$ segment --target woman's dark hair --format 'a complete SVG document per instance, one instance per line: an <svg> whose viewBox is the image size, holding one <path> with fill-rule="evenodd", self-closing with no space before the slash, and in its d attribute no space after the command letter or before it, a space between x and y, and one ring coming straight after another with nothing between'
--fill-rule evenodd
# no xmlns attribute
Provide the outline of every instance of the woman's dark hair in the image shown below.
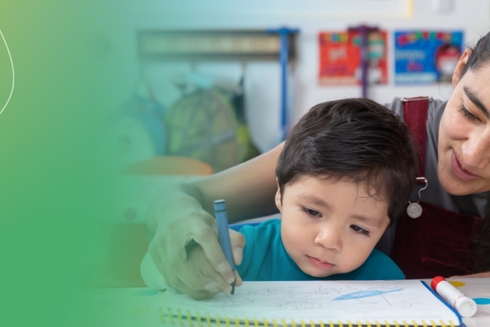
<svg viewBox="0 0 490 327"><path fill-rule="evenodd" d="M473 71L476 71L484 65L490 65L490 32L478 40L474 48L471 48L471 53L468 59L466 66L462 70L460 78L466 73L469 68Z"/></svg>
<svg viewBox="0 0 490 327"><path fill-rule="evenodd" d="M293 183L302 176L310 176L336 180L345 179L358 183L365 182L368 186L370 195L388 201L388 215L392 224L406 206L418 172L419 156L416 145L407 127L396 114L376 102L366 99L345 99L318 104L302 117L288 135L282 152L279 157L276 171L279 187L282 195L287 184Z"/></svg>
<svg viewBox="0 0 490 327"><path fill-rule="evenodd" d="M478 236L475 241L475 245L472 252L472 256L475 270L475 272L479 272L490 271L490 213L487 213L487 216ZM472 50L467 62L461 73L460 78L470 69L473 71L478 71L483 65L490 65L490 31L485 36L481 37L475 46Z"/></svg>

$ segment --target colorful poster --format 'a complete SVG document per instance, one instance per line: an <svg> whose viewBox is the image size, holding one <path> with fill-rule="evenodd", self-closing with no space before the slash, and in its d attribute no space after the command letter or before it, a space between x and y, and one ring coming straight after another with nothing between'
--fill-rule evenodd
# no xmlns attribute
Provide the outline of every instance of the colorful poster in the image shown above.
<svg viewBox="0 0 490 327"><path fill-rule="evenodd" d="M395 43L395 84L426 84L440 82L451 82L452 73L459 58L462 52L463 38L463 31L399 31L394 33Z"/></svg>
<svg viewBox="0 0 490 327"><path fill-rule="evenodd" d="M361 74L361 38L359 32L319 32L319 84L329 85L340 84L360 84ZM387 35L386 31L380 31L378 32L370 32L368 38L368 56L369 60L368 75L368 81L372 84L387 84L387 52L386 48L387 40Z"/></svg>

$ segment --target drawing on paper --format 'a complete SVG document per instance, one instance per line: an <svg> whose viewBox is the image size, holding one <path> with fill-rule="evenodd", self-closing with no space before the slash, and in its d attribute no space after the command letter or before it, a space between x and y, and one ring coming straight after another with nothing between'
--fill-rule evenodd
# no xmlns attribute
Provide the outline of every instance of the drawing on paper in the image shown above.
<svg viewBox="0 0 490 327"><path fill-rule="evenodd" d="M402 288L396 288L398 289L386 290L388 291L372 290L361 291L345 294L339 297L334 298L333 301L342 300L346 300L357 299L376 296L381 295L386 293L402 291L404 289Z"/></svg>
<svg viewBox="0 0 490 327"><path fill-rule="evenodd" d="M222 315L225 311L227 315L235 312L241 316L248 316L252 317L260 312L268 312L268 316L274 316L278 314L294 317L296 312L308 313L312 317L324 317L342 313L347 315L357 313L370 314L374 309L382 308L392 310L396 307L401 308L409 308L413 310L424 310L425 306L417 294L413 294L405 287L393 287L396 285L374 285L370 283L298 283L291 282L274 284L246 283L243 287L237 288L234 295L218 294L206 300L200 301L190 301L184 298L181 306L176 303L166 305L189 309L196 312L202 312L214 313ZM355 301L355 305L346 305L345 300Z"/></svg>
<svg viewBox="0 0 490 327"><path fill-rule="evenodd" d="M444 309L445 305L427 291L427 287L418 281L395 281L391 282L379 281L346 281L324 282L246 282L240 287L236 289L234 295L228 295L220 293L206 300L196 301L183 294L165 294L162 299L154 298L165 312L182 312L187 318L187 314L214 317L246 317L250 319L286 321L301 319L321 320L326 319L336 320L349 319L355 316L365 319L397 319L401 317L433 317L437 309Z"/></svg>

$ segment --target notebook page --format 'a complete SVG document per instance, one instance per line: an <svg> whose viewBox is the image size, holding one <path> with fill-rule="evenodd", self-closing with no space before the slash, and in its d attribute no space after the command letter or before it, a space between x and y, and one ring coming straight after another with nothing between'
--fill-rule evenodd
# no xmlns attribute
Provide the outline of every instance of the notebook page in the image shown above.
<svg viewBox="0 0 490 327"><path fill-rule="evenodd" d="M207 300L197 301L190 298L185 295L168 291L156 298L157 304L165 316L169 313L177 315L178 309L186 318L188 311L192 317L204 317L208 315L213 318L225 319L226 316L232 321L238 318L241 322L245 319L271 322L275 320L280 323L284 319L289 325L291 321L300 322L354 322L359 321L365 323L409 323L437 325L444 324L460 325L460 318L418 280L398 280L396 281L319 281L297 282L244 282L242 286L235 289L235 295L218 294Z"/></svg>

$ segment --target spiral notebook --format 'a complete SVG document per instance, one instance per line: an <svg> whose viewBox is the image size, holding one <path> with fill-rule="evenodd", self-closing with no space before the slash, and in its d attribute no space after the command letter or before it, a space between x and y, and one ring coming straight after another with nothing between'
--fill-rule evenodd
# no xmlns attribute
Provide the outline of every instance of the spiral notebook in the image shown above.
<svg viewBox="0 0 490 327"><path fill-rule="evenodd" d="M377 326L459 326L462 318L441 299L423 282L416 280L397 280L395 281L319 281L297 282L244 282L242 286L235 289L235 295L218 294L207 300L198 301L172 291L167 291L155 299L160 320L165 325L197 327L277 327L287 327Z"/></svg>

